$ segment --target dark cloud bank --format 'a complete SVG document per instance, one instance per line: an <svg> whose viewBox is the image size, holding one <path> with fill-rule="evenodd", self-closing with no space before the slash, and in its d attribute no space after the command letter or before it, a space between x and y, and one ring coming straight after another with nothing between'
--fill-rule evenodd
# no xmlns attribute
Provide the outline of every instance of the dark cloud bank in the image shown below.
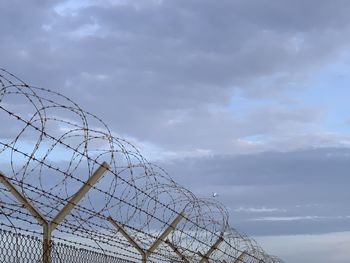
<svg viewBox="0 0 350 263"><path fill-rule="evenodd" d="M198 194L206 197L211 196L214 191L220 194L217 198L225 204L229 209L232 221L239 229L243 229L251 234L305 234L325 233L335 231L349 231L350 211L348 204L349 193L348 186L350 182L349 173L350 149L325 148L282 153L274 152L233 156L215 156L204 158L189 158L164 164L180 183L188 186Z"/></svg>
<svg viewBox="0 0 350 263"><path fill-rule="evenodd" d="M76 99L88 109L102 116L117 132L143 140L147 140L172 149L197 147L218 150L240 136L271 132L271 127L282 127L282 132L290 128L290 124L305 125L318 117L318 109L311 110L303 105L295 105L291 108L272 105L268 108L252 108L247 120L242 120L238 112L228 111L232 96L236 91L249 98L274 98L278 101L279 95L286 91L300 89L298 82L324 63L331 60L349 45L349 3L344 1L179 1L141 1L112 4L107 1L99 1L84 5L80 2L40 1L2 1L0 10L2 39L0 43L1 65L34 84L61 91ZM272 121L265 122L261 117L253 119L260 112ZM271 119L271 112L286 112ZM185 133L188 128L194 132ZM197 138L200 133L201 143Z"/></svg>

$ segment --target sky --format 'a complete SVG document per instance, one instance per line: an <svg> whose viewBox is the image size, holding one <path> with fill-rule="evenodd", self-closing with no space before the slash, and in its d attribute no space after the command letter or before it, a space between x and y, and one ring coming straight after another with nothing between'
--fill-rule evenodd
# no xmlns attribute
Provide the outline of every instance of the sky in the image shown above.
<svg viewBox="0 0 350 263"><path fill-rule="evenodd" d="M288 263L321 262L345 263L350 261L350 210L349 205L350 131L349 98L350 70L350 2L346 0L110 0L82 1L0 0L0 67L8 70L33 85L50 89L67 95L88 111L100 116L109 126L113 133L134 143L148 159L163 166L176 181L200 196L209 197L214 192L218 193L217 199L229 209L232 226L255 237L268 252L278 255Z"/></svg>

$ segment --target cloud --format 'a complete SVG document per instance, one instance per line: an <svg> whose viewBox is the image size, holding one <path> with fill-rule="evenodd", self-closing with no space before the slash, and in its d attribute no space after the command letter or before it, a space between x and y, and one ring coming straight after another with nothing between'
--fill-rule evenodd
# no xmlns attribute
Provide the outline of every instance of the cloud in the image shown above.
<svg viewBox="0 0 350 263"><path fill-rule="evenodd" d="M346 202L349 198L347 187L349 179L348 174L349 166L350 150L346 148L316 148L311 150L300 150L285 152L265 152L257 154L231 155L216 155L163 162L162 164L177 181L193 190L199 196L209 197L213 191L219 193L219 200L229 208L232 224L245 231L255 235L276 234L321 233L336 231L344 231L348 229L348 217L350 211ZM259 212L259 217L255 216Z"/></svg>
<svg viewBox="0 0 350 263"><path fill-rule="evenodd" d="M286 212L286 210L285 209L273 208L261 207L257 208L253 207L240 207L233 210L236 212L245 212L258 213L281 212Z"/></svg>
<svg viewBox="0 0 350 263"><path fill-rule="evenodd" d="M350 232L336 232L338 233L333 233L317 235L300 235L278 236L268 236L256 237L257 241L264 244L268 253L276 254L288 263L311 262L326 263L330 262L339 263L347 263L350 256L348 248L350 241Z"/></svg>
<svg viewBox="0 0 350 263"><path fill-rule="evenodd" d="M267 217L253 218L249 220L256 221L290 221L309 220L313 220L311 221L320 220L329 220L346 219L350 219L350 216L328 216L330 217L324 216L296 216L292 217Z"/></svg>
<svg viewBox="0 0 350 263"><path fill-rule="evenodd" d="M301 91L306 76L324 64L334 60L348 45L349 22L347 16L350 4L345 1L334 1L331 6L327 2L305 1L223 1L219 2L190 0L186 1L88 1L84 3L69 1L36 2L28 1L24 7L22 2L1 3L2 40L0 44L2 65L31 83L63 92L76 100L86 108L102 117L119 134L135 138L140 141L150 141L166 151L192 152L198 149L223 153L232 152L246 136L256 135L295 136L291 131L299 132L312 129L322 116L323 111L300 104L286 103L283 94L292 90ZM236 91L253 102L265 98L274 98L274 103L261 107L253 106L248 110L234 112L229 108L237 102L233 98Z"/></svg>

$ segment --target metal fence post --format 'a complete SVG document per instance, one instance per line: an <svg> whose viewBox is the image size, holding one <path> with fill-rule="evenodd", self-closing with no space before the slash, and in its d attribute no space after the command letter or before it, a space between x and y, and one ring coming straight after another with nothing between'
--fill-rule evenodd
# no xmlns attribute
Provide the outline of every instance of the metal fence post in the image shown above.
<svg viewBox="0 0 350 263"><path fill-rule="evenodd" d="M218 247L223 241L224 240L223 237L223 233L222 233L218 240L214 243L205 255L202 255L200 252L199 254L202 258L199 263L209 262L209 258L212 254Z"/></svg>
<svg viewBox="0 0 350 263"><path fill-rule="evenodd" d="M50 224L44 224L43 227L43 263L50 263L51 259L51 233Z"/></svg>
<svg viewBox="0 0 350 263"><path fill-rule="evenodd" d="M243 257L246 255L246 251L243 251L234 262L234 263L238 263L242 261Z"/></svg>
<svg viewBox="0 0 350 263"><path fill-rule="evenodd" d="M43 228L43 256L42 254L43 263L50 263L51 259L51 233L57 226L84 196L98 180L104 173L109 167L107 163L103 161L103 164L95 171L84 185L70 198L68 202L63 208L55 217L51 222L47 221L43 215L39 212L21 192L17 190L17 189L4 174L0 172L0 181L12 194L33 216Z"/></svg>
<svg viewBox="0 0 350 263"><path fill-rule="evenodd" d="M27 199L11 182L1 171L0 173L0 180L2 184L6 187L17 200L20 203L24 206L33 217L37 219L38 223L43 227L43 253L42 257L43 263L48 263L50 262L51 240L51 236L50 225L49 223L44 217Z"/></svg>
<svg viewBox="0 0 350 263"><path fill-rule="evenodd" d="M167 241L163 240L175 229L177 225L184 216L184 212L181 212L173 221L162 233L155 241L150 247L148 250L142 248L127 232L121 224L117 222L110 216L108 217L108 221L117 229L140 254L142 259L142 263L146 263L148 258L158 247L160 245L162 241L165 242Z"/></svg>
<svg viewBox="0 0 350 263"><path fill-rule="evenodd" d="M138 244L126 231L122 225L114 220L110 215L107 220L124 236L127 240L140 254L142 259L142 263L146 263L147 261L147 255L143 248L140 246Z"/></svg>
<svg viewBox="0 0 350 263"><path fill-rule="evenodd" d="M183 261L186 263L188 263L191 261L187 260L187 259L178 249L178 248L167 239L165 242L181 259Z"/></svg>
<svg viewBox="0 0 350 263"><path fill-rule="evenodd" d="M91 188L99 179L109 168L108 164L104 161L102 164L89 178L74 195L70 198L68 202L59 212L54 218L51 222L51 230L52 232L69 213L74 207L85 195Z"/></svg>
<svg viewBox="0 0 350 263"><path fill-rule="evenodd" d="M157 240L153 243L149 249L148 248L147 254L149 254L153 253L156 248L162 243L160 242L164 242L166 237L176 228L177 224L181 221L184 216L184 211L177 215L177 216L173 221L163 232Z"/></svg>

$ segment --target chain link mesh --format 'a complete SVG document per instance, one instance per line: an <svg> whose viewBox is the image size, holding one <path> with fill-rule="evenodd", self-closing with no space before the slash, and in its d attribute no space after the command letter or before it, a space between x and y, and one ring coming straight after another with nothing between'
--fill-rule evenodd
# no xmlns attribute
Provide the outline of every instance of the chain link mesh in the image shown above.
<svg viewBox="0 0 350 263"><path fill-rule="evenodd" d="M38 237L10 231L2 229L0 229L0 263L42 263L42 240ZM98 263L130 263L134 262L111 255L105 254L84 248L53 241L52 244L51 263L85 263L89 262Z"/></svg>

